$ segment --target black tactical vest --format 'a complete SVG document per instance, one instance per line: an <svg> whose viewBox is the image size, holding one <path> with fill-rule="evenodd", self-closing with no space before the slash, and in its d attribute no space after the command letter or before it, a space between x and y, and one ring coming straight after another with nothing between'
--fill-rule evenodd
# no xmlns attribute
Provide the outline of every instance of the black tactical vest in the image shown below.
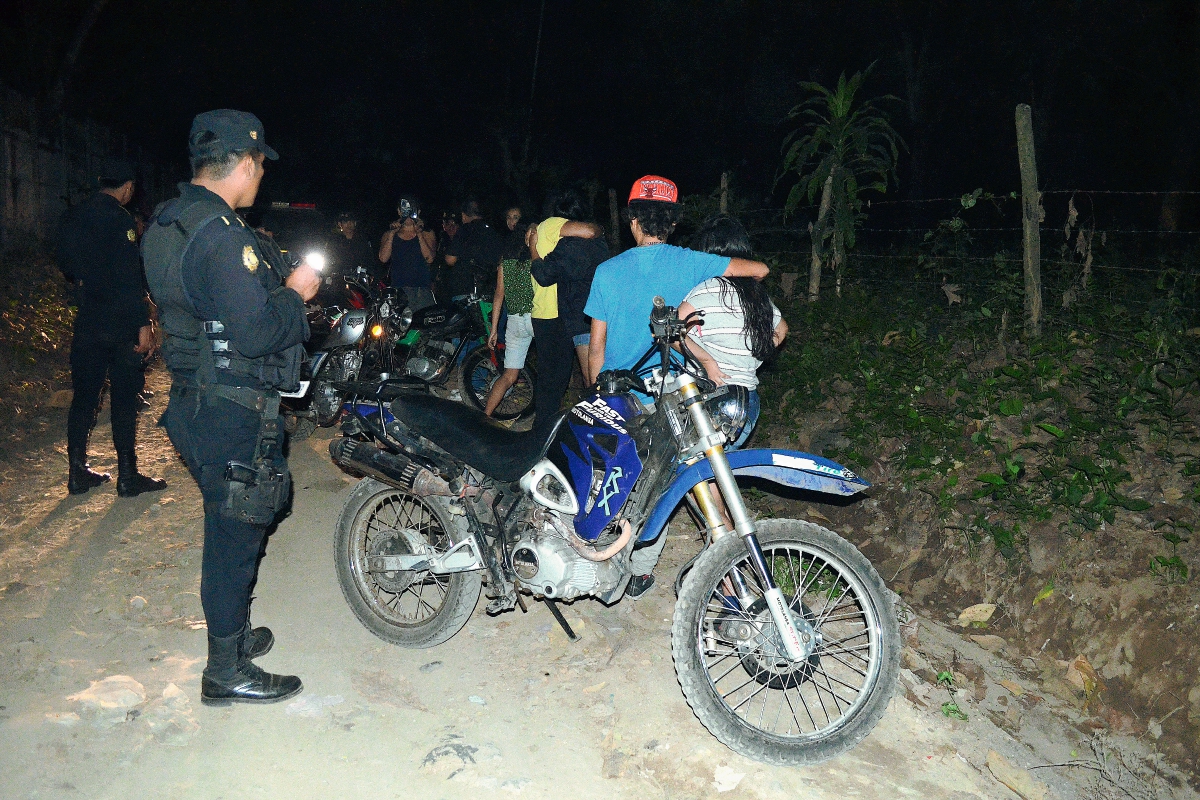
<svg viewBox="0 0 1200 800"><path fill-rule="evenodd" d="M147 283L159 311L159 320L165 335L162 354L174 377L184 383L235 385L271 390L294 391L299 385L300 367L305 355L304 345L296 345L282 352L251 359L240 354L223 336L224 329L219 320L204 320L187 291L183 276L185 258L196 237L208 224L246 225L226 204L215 198L194 201L182 210L174 210L175 219L167 224L158 220L166 204L159 206L149 223L142 245ZM274 270L257 270L265 291L272 292L281 289L280 275Z"/></svg>

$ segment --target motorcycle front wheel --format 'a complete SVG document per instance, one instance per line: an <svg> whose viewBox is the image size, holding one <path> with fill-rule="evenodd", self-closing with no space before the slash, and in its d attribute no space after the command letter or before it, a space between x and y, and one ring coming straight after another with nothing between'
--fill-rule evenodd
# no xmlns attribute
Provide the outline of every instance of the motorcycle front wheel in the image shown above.
<svg viewBox="0 0 1200 800"><path fill-rule="evenodd" d="M461 370L464 399L473 407L480 411L485 409L489 393L502 372L492 361L491 352L485 347L478 347L464 359ZM493 418L504 421L521 419L533 411L533 390L534 376L527 365L520 370L516 381L508 391L493 413Z"/></svg>
<svg viewBox="0 0 1200 800"><path fill-rule="evenodd" d="M850 750L869 734L885 712L898 680L901 640L892 597L870 562L851 544L825 528L799 520L764 520L758 524L758 537L768 568L790 607L802 640L810 650L802 661L787 659L741 535L726 535L702 553L683 583L676 605L672 631L672 653L684 697L702 723L717 739L741 755L769 764L797 766L815 764Z"/></svg>
<svg viewBox="0 0 1200 800"><path fill-rule="evenodd" d="M336 570L344 597L358 620L378 638L408 648L430 648L449 639L462 628L474 609L481 591L482 575L477 571L435 575L427 571L370 572L366 560L374 556L411 554L422 551L444 552L469 535L463 516L451 515L447 497L420 497L367 477L352 491L345 504L336 528L334 551Z"/></svg>

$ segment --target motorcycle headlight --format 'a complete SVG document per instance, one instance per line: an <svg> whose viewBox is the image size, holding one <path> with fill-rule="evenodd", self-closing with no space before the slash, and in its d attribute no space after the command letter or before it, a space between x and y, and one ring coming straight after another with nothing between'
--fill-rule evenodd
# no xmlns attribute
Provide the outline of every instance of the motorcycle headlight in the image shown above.
<svg viewBox="0 0 1200 800"><path fill-rule="evenodd" d="M404 306L402 311L396 312L392 314L393 325L398 336L404 336L409 330L413 321L413 312L411 308Z"/></svg>
<svg viewBox="0 0 1200 800"><path fill-rule="evenodd" d="M704 404L715 426L725 434L727 445L734 444L749 422L749 390L743 386L728 384L725 392L709 399Z"/></svg>

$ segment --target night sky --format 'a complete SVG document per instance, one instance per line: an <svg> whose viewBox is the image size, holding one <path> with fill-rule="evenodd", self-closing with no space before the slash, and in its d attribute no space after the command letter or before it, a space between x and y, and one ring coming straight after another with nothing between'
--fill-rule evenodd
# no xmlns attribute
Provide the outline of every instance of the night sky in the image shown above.
<svg viewBox="0 0 1200 800"><path fill-rule="evenodd" d="M797 81L826 82L877 62L864 92L898 98L884 104L909 147L900 164L899 198L956 195L979 186L999 193L1018 188L1012 108L1021 101L1033 104L1041 181L1047 189L1196 189L1200 135L1200 2L1036 2L1032 0L783 2L634 0L546 1L535 95L529 101L541 2L318 2L314 0L108 0L83 45L63 102L66 112L111 124L182 170L189 119L200 110L230 106L258 113L282 159L270 168L263 190L270 197L387 208L401 191L416 191L430 208L472 193L496 206L512 198L539 206L548 192L571 183L625 188L639 175L653 171L675 178L684 194L712 192L723 170L732 170L737 191L762 203L782 204L783 188L772 193L789 108L802 99ZM0 79L28 95L47 97L78 22L95 0L12 0L0 5Z"/></svg>

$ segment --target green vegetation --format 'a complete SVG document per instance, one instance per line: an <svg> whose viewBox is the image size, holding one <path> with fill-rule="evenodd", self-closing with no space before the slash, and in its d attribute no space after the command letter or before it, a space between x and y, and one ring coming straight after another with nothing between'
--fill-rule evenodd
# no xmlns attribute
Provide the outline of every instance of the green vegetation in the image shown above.
<svg viewBox="0 0 1200 800"><path fill-rule="evenodd" d="M1073 292L1067 307L1054 309L1042 338L1030 343L1011 336L1009 321L1021 318L1020 260L1005 252L980 257L963 224L941 225L912 250L850 261L854 279L840 297L818 304L795 302L785 311L792 333L787 346L766 374L762 387L764 418L792 431L822 408L838 419L814 448L859 470L877 466L933 498L945 518L956 512L971 549L986 541L1013 562L1025 553L1030 528L1051 523L1077 536L1113 523L1121 512L1145 512L1164 499L1148 474L1153 469L1187 482L1182 503L1200 503L1197 415L1197 364L1200 353L1196 275L1182 268L1197 254L1181 252L1156 257L1110 249L1088 285L1082 279L1083 265L1066 257L1043 266L1048 298ZM1175 518L1158 532L1170 551L1155 559L1150 569L1168 583L1184 582L1189 572L1180 551L1191 529ZM801 255L791 263L777 262L778 271L803 271ZM977 191L963 198L964 210L982 197Z"/></svg>
<svg viewBox="0 0 1200 800"><path fill-rule="evenodd" d="M63 279L54 263L33 244L22 247L13 247L0 254L0 374L4 374L4 391L20 386L35 377L30 371L60 370L65 367L75 312L67 307Z"/></svg>
<svg viewBox="0 0 1200 800"><path fill-rule="evenodd" d="M788 120L800 120L801 125L785 139L781 178L794 176L796 181L786 201L785 212L792 213L804 203L811 205L820 200L820 210L814 230L814 255L828 247L839 289L847 252L856 245L856 231L861 222L863 201L859 194L870 189L882 193L896 180L895 168L902 141L877 103L897 99L889 96L864 100L856 98L862 83L870 72L870 68L847 79L843 72L833 90L814 82L802 82L799 87L811 96L789 111Z"/></svg>
<svg viewBox="0 0 1200 800"><path fill-rule="evenodd" d="M956 682L952 671L946 670L938 673L937 678L937 683L946 689L950 696L950 700L941 704L941 711L945 717L955 719L962 721L967 721L968 717L960 708L955 700L955 696L957 689Z"/></svg>

